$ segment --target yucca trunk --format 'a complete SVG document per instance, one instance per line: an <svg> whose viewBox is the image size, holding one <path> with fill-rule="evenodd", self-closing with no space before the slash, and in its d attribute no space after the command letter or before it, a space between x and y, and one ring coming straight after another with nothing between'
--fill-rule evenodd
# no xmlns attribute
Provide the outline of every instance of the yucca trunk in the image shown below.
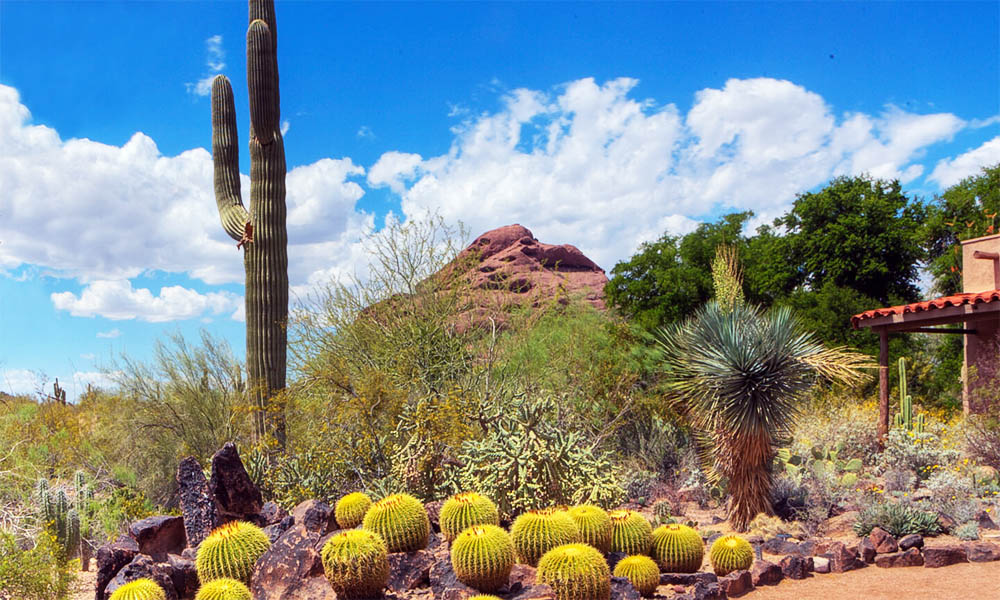
<svg viewBox="0 0 1000 600"><path fill-rule="evenodd" d="M772 481L771 467L774 455L771 437L766 431L720 433L716 441L714 467L717 473L728 480L729 501L728 514L730 525L736 531L745 532L756 515L760 513L773 514L771 501Z"/></svg>
<svg viewBox="0 0 1000 600"><path fill-rule="evenodd" d="M280 126L279 92L276 53L276 25L273 1L252 0L249 4L249 26L247 34L247 66L251 125L249 142L251 161L250 212L246 210L241 200L236 119L231 83L224 75L216 76L212 90L212 109L215 194L223 229L244 249L245 282L246 346L249 402L256 410L254 422L255 435L259 441L271 433L281 449L285 443L283 408L273 400L286 384L288 293L285 188L286 165Z"/></svg>

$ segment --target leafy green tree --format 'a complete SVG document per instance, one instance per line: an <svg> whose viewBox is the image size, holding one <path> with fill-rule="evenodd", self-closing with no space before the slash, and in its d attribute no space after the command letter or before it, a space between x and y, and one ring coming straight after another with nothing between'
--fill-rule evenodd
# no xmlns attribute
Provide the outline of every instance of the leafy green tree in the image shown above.
<svg viewBox="0 0 1000 600"><path fill-rule="evenodd" d="M632 258L615 266L605 292L608 302L619 309L630 321L648 330L684 319L711 297L712 289L711 263L718 245L723 243L746 246L741 232L752 212L728 214L715 223L702 223L695 231L684 236L665 235L655 242L643 244Z"/></svg>
<svg viewBox="0 0 1000 600"><path fill-rule="evenodd" d="M784 227L789 259L798 271L797 284L818 291L828 284L851 289L883 306L896 301L912 302L919 299L919 265L924 256L919 234L927 210L923 204L907 197L902 191L898 180L886 181L865 176L838 177L818 192L799 194L790 211L775 221L776 226Z"/></svg>
<svg viewBox="0 0 1000 600"><path fill-rule="evenodd" d="M962 258L960 242L972 238L998 233L1000 210L1000 164L982 169L980 174L968 177L945 191L930 204L928 217L922 231L922 241L928 253L928 269L933 276L935 292L944 295L956 294L962 290Z"/></svg>

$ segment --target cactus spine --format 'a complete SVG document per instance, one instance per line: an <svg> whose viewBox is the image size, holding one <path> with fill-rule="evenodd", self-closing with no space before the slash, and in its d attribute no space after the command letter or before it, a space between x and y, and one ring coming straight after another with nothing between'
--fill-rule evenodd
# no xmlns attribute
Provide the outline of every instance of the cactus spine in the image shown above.
<svg viewBox="0 0 1000 600"><path fill-rule="evenodd" d="M704 546L701 536L693 528L679 524L669 524L658 527L652 534L651 555L665 572L684 573L692 573L700 569L704 555Z"/></svg>
<svg viewBox="0 0 1000 600"><path fill-rule="evenodd" d="M895 415L895 425L908 431L914 431L918 433L923 433L925 424L924 415L918 415L914 418L912 406L912 396L907 394L906 370L905 365L905 358L900 357L898 362L899 370L899 380L900 412Z"/></svg>
<svg viewBox="0 0 1000 600"><path fill-rule="evenodd" d="M628 510L618 510L609 513L612 525L612 538L610 550L614 552L620 552L627 555L648 554L651 543L652 528L648 520L641 514Z"/></svg>
<svg viewBox="0 0 1000 600"><path fill-rule="evenodd" d="M611 544L612 530L611 520L606 511L596 506L590 505L579 505L570 509L568 513L580 530L580 541L590 545L604 553L608 552Z"/></svg>
<svg viewBox="0 0 1000 600"><path fill-rule="evenodd" d="M471 587L484 592L494 592L507 583L514 561L514 546L509 534L496 525L484 524L470 527L461 532L453 541L451 551L451 560L454 571L459 580Z"/></svg>
<svg viewBox="0 0 1000 600"><path fill-rule="evenodd" d="M356 527L362 523L365 514L372 505L371 499L365 494L361 492L353 492L342 497L338 500L335 506L335 518L340 528L345 529L351 529Z"/></svg>
<svg viewBox="0 0 1000 600"><path fill-rule="evenodd" d="M660 570L655 561L646 555L635 555L626 557L618 562L613 572L614 576L627 578L642 596L651 597L660 583Z"/></svg>
<svg viewBox="0 0 1000 600"><path fill-rule="evenodd" d="M286 164L280 125L279 81L276 56L277 34L273 0L250 0L249 23L247 34L247 77L249 90L251 171L250 212L241 201L236 117L231 83L224 75L216 76L212 88L212 118L215 197L223 230L244 248L247 363L249 401L257 410L254 421L255 433L260 440L271 432L281 448L285 446L284 413L274 407L273 397L286 387L288 292L285 187Z"/></svg>
<svg viewBox="0 0 1000 600"><path fill-rule="evenodd" d="M734 571L749 569L753 562L754 554L751 545L741 537L734 535L726 535L716 539L710 550L710 559L713 569L718 576L724 576Z"/></svg>
<svg viewBox="0 0 1000 600"><path fill-rule="evenodd" d="M511 536L514 544L517 561L534 567L543 554L558 546L574 543L579 540L579 530L572 518L564 511L550 508L529 511L519 516L511 526Z"/></svg>
<svg viewBox="0 0 1000 600"><path fill-rule="evenodd" d="M543 555L538 563L537 578L539 582L550 585L553 589L556 600L608 600L610 596L610 570L602 554L594 548L585 544L574 543L556 547Z"/></svg>
<svg viewBox="0 0 1000 600"><path fill-rule="evenodd" d="M363 528L379 534L385 541L389 552L400 552L413 551L425 548L428 544L430 532L430 523L426 510L421 502L409 494L393 494L373 504L366 513L363 522Z"/></svg>
<svg viewBox="0 0 1000 600"><path fill-rule="evenodd" d="M221 578L210 581L201 586L197 593L195 600L252 600L252 595L246 585L239 581L229 578Z"/></svg>
<svg viewBox="0 0 1000 600"><path fill-rule="evenodd" d="M345 531L330 538L320 552L325 575L339 598L372 598L380 595L389 578L389 566L385 541L379 534L371 531L356 529Z"/></svg>
<svg viewBox="0 0 1000 600"><path fill-rule="evenodd" d="M447 541L452 541L461 532L474 525L499 525L499 513L497 507L490 499L475 492L463 492L452 496L445 501L441 508L439 517L441 530Z"/></svg>
<svg viewBox="0 0 1000 600"><path fill-rule="evenodd" d="M256 562L268 549L270 544L268 536L257 526L247 522L233 521L216 528L199 546L196 557L196 568L199 580L203 583L222 578L233 578L248 585Z"/></svg>
<svg viewBox="0 0 1000 600"><path fill-rule="evenodd" d="M166 596L164 591L157 583L150 579L146 578L141 578L125 584L120 587L112 593L109 600L166 600Z"/></svg>

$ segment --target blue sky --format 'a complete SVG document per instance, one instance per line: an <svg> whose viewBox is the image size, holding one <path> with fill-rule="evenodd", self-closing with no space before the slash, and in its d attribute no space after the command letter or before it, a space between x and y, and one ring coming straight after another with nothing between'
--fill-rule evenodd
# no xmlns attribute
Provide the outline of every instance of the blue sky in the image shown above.
<svg viewBox="0 0 1000 600"><path fill-rule="evenodd" d="M432 212L466 224L473 235L516 221L528 227L545 243L573 243L607 270L664 231L679 233L730 210L753 209L764 222L784 212L799 192L815 189L836 175L863 173L902 180L905 190L926 198L1000 158L1000 7L999 3L356 3L277 2L282 111L288 164L290 277L294 293L305 293L333 277L365 272L362 236L378 229L389 211L407 220ZM175 330L194 338L201 327L229 340L237 354L243 353L242 259L219 226L212 197L209 100L201 83L220 71L233 79L240 125L243 173L248 173L245 62L246 5L238 2L1 2L0 12L0 391L32 392L41 374L59 378L75 397L118 352L148 358L154 341Z"/></svg>

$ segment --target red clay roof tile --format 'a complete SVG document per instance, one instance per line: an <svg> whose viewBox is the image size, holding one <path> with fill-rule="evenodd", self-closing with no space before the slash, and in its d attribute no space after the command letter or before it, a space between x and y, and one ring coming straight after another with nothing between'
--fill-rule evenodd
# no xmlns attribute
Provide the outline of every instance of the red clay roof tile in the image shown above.
<svg viewBox="0 0 1000 600"><path fill-rule="evenodd" d="M963 293L910 304L869 310L853 316L851 320L853 328L858 328L860 322L867 319L897 314L914 313L943 308L950 306L959 306L967 304L988 303L994 301L1000 301L1000 289L976 293Z"/></svg>

